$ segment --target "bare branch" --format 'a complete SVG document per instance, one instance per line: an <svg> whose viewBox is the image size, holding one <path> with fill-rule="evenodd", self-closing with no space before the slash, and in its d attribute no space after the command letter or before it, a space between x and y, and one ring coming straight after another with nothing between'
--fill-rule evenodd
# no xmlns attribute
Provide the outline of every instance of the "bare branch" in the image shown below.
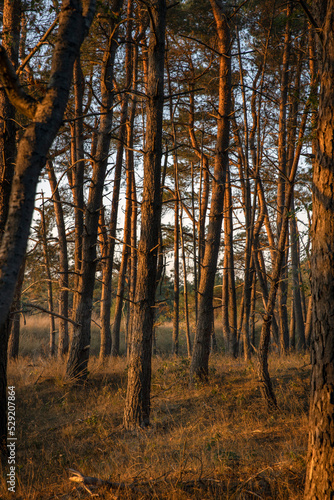
<svg viewBox="0 0 334 500"><path fill-rule="evenodd" d="M29 95L25 93L21 86L17 75L4 47L0 45L0 76L6 92L9 99L15 108L21 113L31 119L34 118L38 102Z"/></svg>
<svg viewBox="0 0 334 500"><path fill-rule="evenodd" d="M59 314L48 310L36 304L30 303L24 303L25 306L28 307L37 309L50 315L64 320L67 321L77 327L80 326L80 325L71 319L67 317L63 316ZM21 311L16 311L19 312L23 312Z"/></svg>
<svg viewBox="0 0 334 500"><path fill-rule="evenodd" d="M21 64L16 71L17 75L20 74L29 61L37 51L44 43L48 37L50 33L51 33L58 22L59 18L59 15L58 15L47 31L45 33L37 44L31 51Z"/></svg>

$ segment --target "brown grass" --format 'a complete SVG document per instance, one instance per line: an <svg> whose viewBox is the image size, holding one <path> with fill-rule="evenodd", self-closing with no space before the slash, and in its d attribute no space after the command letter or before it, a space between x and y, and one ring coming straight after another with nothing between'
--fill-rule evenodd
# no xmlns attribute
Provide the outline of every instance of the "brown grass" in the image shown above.
<svg viewBox="0 0 334 500"><path fill-rule="evenodd" d="M292 354L284 359L270 358L270 366L280 410L273 414L268 413L262 402L258 388L255 365L221 355L214 355L211 360L210 383L188 387L188 362L187 358L155 357L153 362L152 405L152 425L148 430L129 433L122 430L122 417L126 385L126 359L111 360L103 367L95 357L90 361L90 379L83 388L72 388L64 377L64 364L41 357L24 357L9 365L9 385L15 385L17 397L17 492L14 499L30 500L89 498L89 493L68 481L68 467L78 470L85 474L137 486L134 492L129 488L111 492L101 488L96 491L98 498L173 499L302 499L306 452L309 374L308 358ZM10 498L4 480L0 488L0 498Z"/></svg>

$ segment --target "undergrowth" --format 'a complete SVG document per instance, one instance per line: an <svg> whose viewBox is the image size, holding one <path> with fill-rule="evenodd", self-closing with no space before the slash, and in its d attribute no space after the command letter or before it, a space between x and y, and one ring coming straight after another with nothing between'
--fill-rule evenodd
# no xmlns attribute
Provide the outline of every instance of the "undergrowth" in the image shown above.
<svg viewBox="0 0 334 500"><path fill-rule="evenodd" d="M118 490L109 490L102 487L92 491L99 498L172 499L302 499L307 441L307 423L310 368L306 356L290 355L284 358L270 357L270 370L280 410L270 414L263 403L258 386L255 359L248 363L221 355L212 355L210 362L210 378L208 383L198 383L190 388L188 384L189 362L187 358L154 357L153 365L151 428L127 433L122 427L122 422L127 376L126 358L112 359L102 366L96 357L91 359L89 367L89 379L83 388L73 388L64 377L65 364L42 357L22 357L16 362L10 362L8 384L16 386L17 428L16 472L17 484L15 496L8 494L5 479L1 482L0 499L12 498L24 500L69 499L90 498L89 492L69 481L69 469L75 469L88 476L93 476L123 484Z"/></svg>

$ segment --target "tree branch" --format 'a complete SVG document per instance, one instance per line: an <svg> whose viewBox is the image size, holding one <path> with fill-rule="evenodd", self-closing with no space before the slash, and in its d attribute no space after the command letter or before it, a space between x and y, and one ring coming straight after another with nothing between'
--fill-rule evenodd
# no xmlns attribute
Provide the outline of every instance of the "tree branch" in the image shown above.
<svg viewBox="0 0 334 500"><path fill-rule="evenodd" d="M34 118L38 102L29 95L25 93L21 86L17 75L4 47L0 45L0 77L4 86L4 88L10 101L17 110L32 120Z"/></svg>
<svg viewBox="0 0 334 500"><path fill-rule="evenodd" d="M45 33L37 44L31 51L20 65L16 71L17 75L21 72L39 48L45 41L48 37L50 33L51 33L58 22L59 18L59 15L58 15L47 31Z"/></svg>
<svg viewBox="0 0 334 500"><path fill-rule="evenodd" d="M24 303L25 306L28 307L37 309L50 315L64 320L67 321L77 327L80 326L80 325L71 319L67 317L61 315L44 308L43 307L36 304L30 303ZM24 312L22 311L15 311L18 312Z"/></svg>

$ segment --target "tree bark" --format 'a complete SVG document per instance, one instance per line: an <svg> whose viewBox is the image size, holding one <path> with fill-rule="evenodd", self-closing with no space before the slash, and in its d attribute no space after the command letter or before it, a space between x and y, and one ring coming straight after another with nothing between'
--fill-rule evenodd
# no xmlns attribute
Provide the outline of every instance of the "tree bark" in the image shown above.
<svg viewBox="0 0 334 500"><path fill-rule="evenodd" d="M110 23L108 44L104 53L101 75L101 114L96 153L92 161L93 169L87 204L84 216L85 228L82 246L82 260L78 288L78 300L76 305L75 318L76 325L73 329L73 337L67 365L66 373L69 378L80 383L87 378L91 331L91 319L97 259L96 251L99 221L101 211L104 182L108 163L108 159L111 137L114 95L113 90L113 77L115 56L118 45L116 40L117 34L115 30L122 4L122 0L113 0L112 10L115 14Z"/></svg>
<svg viewBox="0 0 334 500"><path fill-rule="evenodd" d="M201 273L199 287L199 309L190 372L191 381L194 376L206 379L208 375L208 366L213 318L213 292L220 242L221 230L224 208L224 195L226 172L228 161L229 130L231 103L231 72L230 43L230 33L226 15L220 2L210 0L216 23L218 37L219 57L219 102L217 122L217 139L215 157L214 177L212 183L212 196L208 229L203 260L201 264Z"/></svg>
<svg viewBox="0 0 334 500"><path fill-rule="evenodd" d="M319 48L321 53L320 68L320 90L317 135L317 155L314 163L313 184L313 235L311 269L312 276L313 324L311 348L311 359L312 365L309 443L305 493L305 500L329 500L333 498L334 486L334 456L333 452L334 434L334 319L333 312L334 290L334 250L333 246L334 232L334 145L333 141L334 131L334 87L333 83L334 63L334 0L315 0L312 6L315 18L319 28L317 32L320 38Z"/></svg>

